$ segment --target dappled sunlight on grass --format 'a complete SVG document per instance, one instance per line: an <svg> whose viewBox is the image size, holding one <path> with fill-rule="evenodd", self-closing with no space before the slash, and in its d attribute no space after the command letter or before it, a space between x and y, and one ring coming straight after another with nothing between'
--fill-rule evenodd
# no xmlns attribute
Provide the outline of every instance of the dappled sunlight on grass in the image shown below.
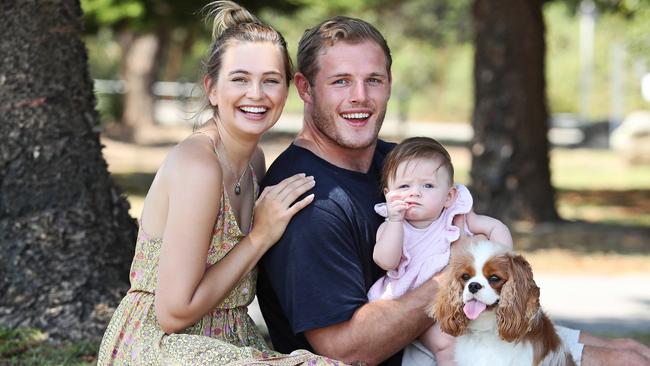
<svg viewBox="0 0 650 366"><path fill-rule="evenodd" d="M601 252L585 254L563 249L541 249L543 250L526 251L525 256L536 273L547 272L573 274L607 276L625 275L637 273L647 273L650 266L650 256L636 255L624 255L608 252Z"/></svg>
<svg viewBox="0 0 650 366"><path fill-rule="evenodd" d="M570 149L556 148L551 151L551 161L552 181L555 186L562 189L579 189L588 190L593 189L624 190L643 189L650 190L650 164L633 165L629 163L623 155L609 150L585 149Z"/></svg>
<svg viewBox="0 0 650 366"><path fill-rule="evenodd" d="M637 213L631 214L629 209L625 207L609 206L601 206L585 204L586 205L578 205L560 201L558 205L558 209L561 217L570 220L582 220L590 222L598 222L612 224L619 224L641 226L650 226L650 212L642 213Z"/></svg>

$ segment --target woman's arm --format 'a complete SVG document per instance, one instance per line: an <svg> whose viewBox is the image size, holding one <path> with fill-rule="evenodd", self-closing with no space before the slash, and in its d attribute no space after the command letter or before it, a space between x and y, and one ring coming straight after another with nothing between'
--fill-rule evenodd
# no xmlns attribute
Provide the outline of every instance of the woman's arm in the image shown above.
<svg viewBox="0 0 650 366"><path fill-rule="evenodd" d="M266 188L255 203L255 222L253 230L236 245L223 259L206 269L207 253L222 191L222 172L217 162L209 155L180 150L175 160L170 162L169 190L169 207L161 251L155 305L157 318L163 330L169 333L181 330L192 324L221 302L241 278L251 270L260 258L279 238L291 217L314 199L311 195L289 207L297 197L313 187L313 179L297 175L289 178L275 186Z"/></svg>

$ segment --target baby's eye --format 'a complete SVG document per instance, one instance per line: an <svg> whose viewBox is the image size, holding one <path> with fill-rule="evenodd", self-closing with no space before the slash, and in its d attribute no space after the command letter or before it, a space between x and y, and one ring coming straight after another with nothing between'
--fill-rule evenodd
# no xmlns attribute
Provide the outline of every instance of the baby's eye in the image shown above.
<svg viewBox="0 0 650 366"><path fill-rule="evenodd" d="M469 274L466 273L461 276L461 277L463 281L467 281L471 278Z"/></svg>
<svg viewBox="0 0 650 366"><path fill-rule="evenodd" d="M429 183L425 183L427 184L424 184L424 188L428 188L429 189L434 188L434 185Z"/></svg>
<svg viewBox="0 0 650 366"><path fill-rule="evenodd" d="M408 189L409 187L409 185L407 184L401 184L403 185L399 185L398 188L399 189Z"/></svg>
<svg viewBox="0 0 650 366"><path fill-rule="evenodd" d="M491 283L495 283L500 281L501 279L500 277L496 275L493 275L489 277L488 280Z"/></svg>

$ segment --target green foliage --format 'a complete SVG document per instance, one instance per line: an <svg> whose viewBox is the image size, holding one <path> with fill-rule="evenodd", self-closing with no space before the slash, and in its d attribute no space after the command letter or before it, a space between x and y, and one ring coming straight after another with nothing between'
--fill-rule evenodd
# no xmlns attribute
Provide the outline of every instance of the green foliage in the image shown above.
<svg viewBox="0 0 650 366"><path fill-rule="evenodd" d="M593 68L589 118L593 120L606 120L610 111L610 77L612 65L612 54L617 44L627 51L624 55L623 81L625 94L625 112L637 109L647 108L648 104L642 98L640 91L640 78L644 63L650 62L650 46L647 36L650 26L642 14L650 14L650 5L645 1L646 7L639 9L637 14L632 17L610 12L600 14L597 18L593 60ZM545 15L547 26L547 54L546 59L547 69L547 92L551 113L568 112L577 113L579 109L579 85L581 73L580 64L580 38L579 19L571 9L561 2L553 2L545 7Z"/></svg>
<svg viewBox="0 0 650 366"><path fill-rule="evenodd" d="M642 60L647 64L650 64L650 43L649 39L650 31L650 6L647 6L636 11L632 21L627 24L628 43L630 54Z"/></svg>
<svg viewBox="0 0 650 366"><path fill-rule="evenodd" d="M443 1L417 0L395 2L378 9L378 27L393 39L398 37L416 39L432 44L438 47L451 46L471 40L471 0Z"/></svg>
<svg viewBox="0 0 650 366"><path fill-rule="evenodd" d="M361 11L368 7L370 1L364 0L330 0L326 1L316 0L302 0L300 5L304 8L308 8L318 13L331 15L335 14Z"/></svg>
<svg viewBox="0 0 650 366"><path fill-rule="evenodd" d="M647 8L650 4L649 0L592 0L598 12L620 15L624 17L632 17L638 12ZM583 0L562 0L562 3L575 14L575 13L579 12Z"/></svg>
<svg viewBox="0 0 650 366"><path fill-rule="evenodd" d="M81 4L86 18L92 22L99 26L110 26L121 21L136 19L143 16L145 10L143 2L139 0L81 0Z"/></svg>
<svg viewBox="0 0 650 366"><path fill-rule="evenodd" d="M393 51L393 96L388 113L395 114L406 108L411 119L470 120L473 106L473 59L471 13L472 0L444 1L416 0L340 0L328 1L310 0L258 1L253 0L240 2L281 31L287 40L290 54L295 55L298 41L306 29L335 14L343 14L364 19L376 25L387 39ZM646 0L598 0L599 12L597 19L590 118L595 119L606 119L609 112L610 96L611 50L614 44L622 44L626 51L624 72L625 112L649 107L639 93L639 78L650 63L650 43L647 36L650 32L650 2ZM578 112L580 66L579 19L576 13L577 0L549 1L544 10L547 29L547 55L546 59L547 81L547 93L551 112ZM178 49L193 27L200 27L200 18L197 12L206 2L184 2L160 1L156 7L153 0L83 0L84 9L90 16L109 4L117 9L125 8L127 4L140 3L143 11L138 21L124 15L121 22L128 20L131 27L146 23L145 19L169 20L171 42L169 49ZM88 40L93 76L99 78L117 78L120 53L115 40L117 32L104 32ZM200 65L209 43L208 31L194 33L192 46L183 50L179 71L159 74L166 80L198 81L201 69ZM287 104L287 111L302 113L302 104L293 93ZM117 105L102 100L103 105Z"/></svg>
<svg viewBox="0 0 650 366"><path fill-rule="evenodd" d="M185 0L181 1L171 0L81 0L82 7L88 30L92 32L102 27L107 27L118 29L128 27L132 29L145 31L165 27L169 29L174 29L178 27L189 27L200 19L200 11L210 1L200 0ZM272 7L284 11L291 11L296 9L298 0L276 0L272 1L254 0L237 1L253 12L265 7Z"/></svg>

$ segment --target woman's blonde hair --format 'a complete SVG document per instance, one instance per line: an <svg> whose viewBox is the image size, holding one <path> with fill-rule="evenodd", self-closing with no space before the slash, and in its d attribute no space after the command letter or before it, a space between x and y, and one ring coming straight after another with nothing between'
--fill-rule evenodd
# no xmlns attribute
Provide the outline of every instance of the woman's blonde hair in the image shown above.
<svg viewBox="0 0 650 366"><path fill-rule="evenodd" d="M214 83L218 78L222 65L223 56L230 45L236 42L269 42L277 46L283 56L283 62L288 86L293 76L293 67L291 59L288 53L285 39L279 32L270 26L265 24L240 5L231 1L215 1L206 5L203 9L206 22L212 23L212 36L213 40L209 48L209 52L204 62L204 74ZM206 97L210 90L205 90Z"/></svg>

